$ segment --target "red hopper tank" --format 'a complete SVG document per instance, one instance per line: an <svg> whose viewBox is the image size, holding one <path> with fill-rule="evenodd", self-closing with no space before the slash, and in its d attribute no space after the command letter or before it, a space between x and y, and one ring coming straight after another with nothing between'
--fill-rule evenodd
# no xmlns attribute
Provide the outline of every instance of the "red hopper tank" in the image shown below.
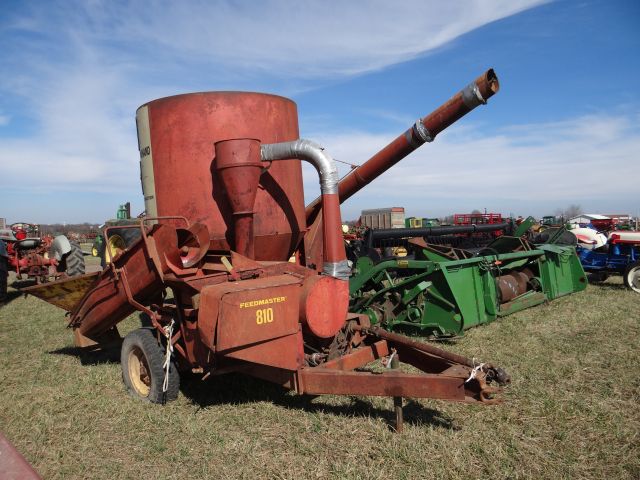
<svg viewBox="0 0 640 480"><path fill-rule="evenodd" d="M136 115L141 166L141 177L147 215L151 217L179 215L206 225L211 235L211 248L224 250L231 249L236 250L234 213L239 216L248 212L235 212L222 177L224 171L216 163L216 143L232 139L254 138L263 144L291 141L299 137L296 103L286 98L274 95L240 92L206 92L173 96L155 100L141 106ZM301 167L299 159L286 162L273 162L261 176L253 205L253 246L256 260L286 261L300 244L306 224ZM236 198L237 192L230 196Z"/></svg>

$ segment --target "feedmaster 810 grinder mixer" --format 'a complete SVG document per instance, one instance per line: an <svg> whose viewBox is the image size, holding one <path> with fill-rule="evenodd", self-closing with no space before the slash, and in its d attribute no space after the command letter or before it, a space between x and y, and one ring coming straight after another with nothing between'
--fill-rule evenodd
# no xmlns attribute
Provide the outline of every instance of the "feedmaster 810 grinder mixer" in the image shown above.
<svg viewBox="0 0 640 480"><path fill-rule="evenodd" d="M174 399L179 391L179 371L191 371L208 377L237 371L283 385L302 394L379 395L397 397L412 397L488 403L499 389L489 384L508 380L503 371L488 364L476 366L472 360L370 325L366 316L349 312L349 269L342 237L340 203L367 183L498 91L498 79L491 69L428 116L419 121L340 182L334 160L321 146L299 137L296 105L289 99L272 95L238 92L212 92L180 95L152 101L139 108L136 115L142 182L147 215L140 223L141 239L119 255L101 272L30 289L30 293L68 310L77 346L100 345L119 337L116 324L137 310L147 314L153 327L134 330L122 342L121 360L125 384L133 394L156 403ZM304 205L301 160L312 163L319 175L322 196L308 206ZM381 358L391 367L383 372L362 368ZM415 366L420 373L407 373L397 368L399 360Z"/></svg>

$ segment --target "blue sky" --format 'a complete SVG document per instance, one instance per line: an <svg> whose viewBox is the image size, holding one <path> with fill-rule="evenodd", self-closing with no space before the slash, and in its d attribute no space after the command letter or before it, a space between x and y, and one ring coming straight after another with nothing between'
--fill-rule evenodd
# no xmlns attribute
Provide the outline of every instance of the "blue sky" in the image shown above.
<svg viewBox="0 0 640 480"><path fill-rule="evenodd" d="M212 90L252 90L286 95L298 103L301 136L319 141L335 158L359 165L421 117L425 116L488 68L494 67L501 81L501 91L485 106L475 110L343 204L343 218L355 219L363 208L404 206L408 215L432 217L480 209L508 214L542 216L576 203L590 213L640 213L640 1L572 1L502 0L464 1L189 1L34 1L0 0L0 216L11 222L99 222L114 216L118 205L130 200L135 214L143 209L134 118L136 107L152 99L185 92ZM305 192L308 203L318 193L316 173L305 168Z"/></svg>

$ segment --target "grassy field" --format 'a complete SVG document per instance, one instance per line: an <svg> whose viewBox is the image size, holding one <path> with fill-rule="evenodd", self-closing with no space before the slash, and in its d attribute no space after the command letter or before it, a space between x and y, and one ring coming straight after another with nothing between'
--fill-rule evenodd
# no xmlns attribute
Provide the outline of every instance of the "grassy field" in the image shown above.
<svg viewBox="0 0 640 480"><path fill-rule="evenodd" d="M640 424L638 410L640 391L640 327L638 309L640 298L614 278L602 285L590 285L586 291L473 330L447 349L494 363L507 369L513 380L502 405L486 407L431 401L407 401L404 434L390 432L392 400L384 398L319 397L312 399L297 396L266 383L233 374L207 382L185 381L178 401L165 406L145 404L128 396L122 384L119 363L105 356L84 355L75 350L62 311L37 299L13 294L9 303L0 309L0 429L46 479L101 478L385 478L503 478L640 479ZM134 316L123 323L123 334L139 325Z"/></svg>

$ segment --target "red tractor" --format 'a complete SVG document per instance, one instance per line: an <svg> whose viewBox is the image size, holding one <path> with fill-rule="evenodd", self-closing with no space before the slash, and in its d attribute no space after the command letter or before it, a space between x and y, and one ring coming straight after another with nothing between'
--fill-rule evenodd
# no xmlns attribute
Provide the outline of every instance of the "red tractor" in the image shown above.
<svg viewBox="0 0 640 480"><path fill-rule="evenodd" d="M35 280L36 284L73 276L85 274L85 266L83 254L78 243L70 240L65 235L59 235L54 238L50 235L42 236L38 225L20 222L22 223L15 223L4 229L0 229L0 302L6 297L8 272L13 270L21 280L25 278Z"/></svg>

